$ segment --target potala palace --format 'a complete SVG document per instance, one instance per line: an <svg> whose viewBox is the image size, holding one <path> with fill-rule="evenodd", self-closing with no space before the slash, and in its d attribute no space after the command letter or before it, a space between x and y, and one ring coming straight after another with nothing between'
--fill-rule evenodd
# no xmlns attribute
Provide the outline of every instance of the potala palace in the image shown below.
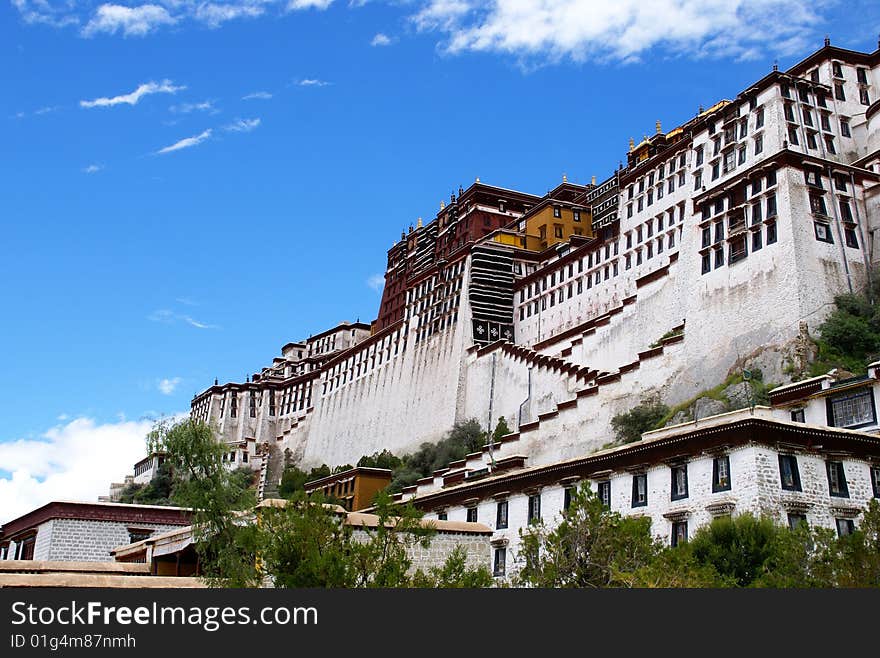
<svg viewBox="0 0 880 658"><path fill-rule="evenodd" d="M264 445L288 450L301 465L354 463L359 457L386 448L398 454L441 439L456 421L504 416L517 437L499 447L494 458L521 453L534 465L590 454L613 439L608 420L654 392L671 405L721 382L732 368L758 363L769 381L783 383L802 367L802 332L813 330L833 307L833 296L862 287L875 252L875 230L880 222L880 51L864 54L827 45L786 72L775 70L728 100L719 101L684 124L664 133L658 120L654 134L630 145L624 165L602 182L580 185L565 181L542 197L477 182L452 194L430 222L409 227L389 251L379 317L371 324L343 323L309 339L284 345L279 356L245 382L216 384L194 398L191 414L216 426L223 440L256 458Z"/></svg>
<svg viewBox="0 0 880 658"><path fill-rule="evenodd" d="M383 299L373 323L347 322L282 347L279 355L243 382L216 383L192 399L191 415L214 426L234 463L246 462L261 472L262 488L279 479L286 452L300 467L347 464L385 448L399 455L443 438L456 422L474 418L488 429L503 415L513 433L403 491L432 518L484 523L491 529L492 565L500 576L516 561L517 531L537 515L550 519L565 507L572 484L588 479L613 510L651 516L653 532L674 543L715 516L748 510L835 527L842 533L850 529L869 498L880 495L880 446L875 401L880 369L875 363L859 381L837 380L833 374L805 380L812 345L808 338L833 309L835 295L863 289L880 250L880 49L866 54L836 47L826 45L787 71L775 70L727 99L714 100L688 121L667 131L658 120L650 136L630 141L624 164L594 164L611 175L584 185L565 180L542 197L477 181L444 197L433 220L410 224L388 252ZM671 407L721 383L732 373L754 368L780 387L770 393L771 405L683 421L644 435L641 441L613 448L612 418L654 395ZM152 461L147 459L138 477L149 477Z"/></svg>

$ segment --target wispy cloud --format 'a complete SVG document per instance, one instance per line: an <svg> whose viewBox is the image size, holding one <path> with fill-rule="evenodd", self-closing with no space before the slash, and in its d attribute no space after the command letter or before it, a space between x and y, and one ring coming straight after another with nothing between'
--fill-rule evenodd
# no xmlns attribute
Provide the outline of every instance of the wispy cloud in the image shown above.
<svg viewBox="0 0 880 658"><path fill-rule="evenodd" d="M156 152L158 154L164 154L196 146L211 137L212 129L207 129L198 135L182 139L171 145L165 147Z"/></svg>
<svg viewBox="0 0 880 658"><path fill-rule="evenodd" d="M122 104L135 105L145 96L154 94L163 93L174 94L179 91L186 89L186 86L175 86L171 81L166 79L159 83L153 81L139 85L136 90L130 93L113 97L102 97L92 100L80 100L80 106L84 108L103 107L110 107Z"/></svg>
<svg viewBox="0 0 880 658"><path fill-rule="evenodd" d="M372 274L366 281L367 286L377 292L381 291L383 288L385 283L385 279L384 275L380 274Z"/></svg>
<svg viewBox="0 0 880 658"><path fill-rule="evenodd" d="M82 172L88 174L93 174L98 172L104 169L104 165L102 164L93 163L82 169Z"/></svg>
<svg viewBox="0 0 880 658"><path fill-rule="evenodd" d="M180 377L175 377L171 378L164 378L159 381L157 385L160 392L165 395L172 395L177 387L182 381Z"/></svg>
<svg viewBox="0 0 880 658"><path fill-rule="evenodd" d="M172 324L183 323L199 329L220 329L219 325L211 324L197 320L188 315L178 313L169 309L160 309L150 314L147 318L149 321L165 324Z"/></svg>
<svg viewBox="0 0 880 658"><path fill-rule="evenodd" d="M182 316L182 319L188 324L196 328L203 329L217 329L220 327L218 325L210 324L198 321L188 316Z"/></svg>
<svg viewBox="0 0 880 658"><path fill-rule="evenodd" d="M310 87L322 87L331 85L332 83L318 79L313 79L307 78L299 80L296 84L299 86Z"/></svg>
<svg viewBox="0 0 880 658"><path fill-rule="evenodd" d="M258 91L246 95L242 97L242 100L268 100L273 98L273 94L265 91Z"/></svg>
<svg viewBox="0 0 880 658"><path fill-rule="evenodd" d="M188 306L199 306L198 302L186 297L179 297L174 299L177 303L182 304Z"/></svg>
<svg viewBox="0 0 880 658"><path fill-rule="evenodd" d="M43 106L31 112L32 115L36 116L40 116L48 114L53 113L61 109L61 106ZM29 115L24 111L19 111L13 117L17 119L22 119Z"/></svg>
<svg viewBox="0 0 880 658"><path fill-rule="evenodd" d="M293 11L309 9L325 10L332 4L333 0L289 0L287 7L288 10Z"/></svg>
<svg viewBox="0 0 880 658"><path fill-rule="evenodd" d="M197 20L202 22L211 28L219 28L223 23L241 18L254 18L260 16L264 13L264 8L260 0L245 0L244 2L219 4L205 2L198 5L193 16Z"/></svg>
<svg viewBox="0 0 880 658"><path fill-rule="evenodd" d="M179 19L170 15L164 7L153 4L146 4L136 7L130 7L114 4L104 4L99 7L91 20L86 24L81 33L86 37L90 37L100 33L114 34L120 32L125 36L143 36L162 26L175 24Z"/></svg>
<svg viewBox="0 0 880 658"><path fill-rule="evenodd" d="M377 33L373 38L370 44L371 46L378 47L391 45L392 39L383 33Z"/></svg>
<svg viewBox="0 0 880 658"><path fill-rule="evenodd" d="M206 112L212 114L216 114L221 111L214 105L214 100L206 100L199 103L185 103L173 105L169 108L171 112L185 114L195 112Z"/></svg>
<svg viewBox="0 0 880 658"><path fill-rule="evenodd" d="M237 119L231 124L224 127L225 130L235 132L251 132L259 126L261 122L261 118L256 118L252 119Z"/></svg>

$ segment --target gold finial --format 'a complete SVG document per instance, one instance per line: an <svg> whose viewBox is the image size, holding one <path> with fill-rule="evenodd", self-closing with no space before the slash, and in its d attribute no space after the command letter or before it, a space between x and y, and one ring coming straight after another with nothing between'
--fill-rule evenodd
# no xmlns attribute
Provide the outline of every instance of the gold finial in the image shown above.
<svg viewBox="0 0 880 658"><path fill-rule="evenodd" d="M479 177L476 177L475 181L476 183L480 183L481 182Z"/></svg>
<svg viewBox="0 0 880 658"><path fill-rule="evenodd" d="M563 172L562 178L562 182L565 183L567 182L567 175L564 173Z"/></svg>
<svg viewBox="0 0 880 658"><path fill-rule="evenodd" d="M591 178L591 184L595 186L596 184L596 177L594 174Z"/></svg>
<svg viewBox="0 0 880 658"><path fill-rule="evenodd" d="M662 132L661 126L661 122L658 118L655 125L656 129L656 133L659 134Z"/></svg>
<svg viewBox="0 0 880 658"><path fill-rule="evenodd" d="M634 147L634 140L635 139L631 138L629 140L629 151L633 151Z"/></svg>
<svg viewBox="0 0 880 658"><path fill-rule="evenodd" d="M418 217L417 224L417 228L422 228L423 226L421 217Z"/></svg>
<svg viewBox="0 0 880 658"><path fill-rule="evenodd" d="M440 202L440 210L443 210L445 207L445 203L442 199Z"/></svg>

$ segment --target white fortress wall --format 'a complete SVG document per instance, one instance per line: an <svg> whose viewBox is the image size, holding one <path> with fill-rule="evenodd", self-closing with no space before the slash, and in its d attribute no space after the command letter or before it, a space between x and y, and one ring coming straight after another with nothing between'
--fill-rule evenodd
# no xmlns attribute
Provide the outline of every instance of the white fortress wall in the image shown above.
<svg viewBox="0 0 880 658"><path fill-rule="evenodd" d="M436 442L444 438L456 421L459 396L458 386L465 347L465 332L469 332L466 307L466 294L462 293L459 308L459 319L450 327L416 343L415 338L418 315L410 317L406 335L406 349L352 381L334 387L316 398L315 410L309 422L307 442L303 453L302 466L309 467L323 463L331 465L354 463L362 456L386 449L399 455L415 450L424 442Z"/></svg>

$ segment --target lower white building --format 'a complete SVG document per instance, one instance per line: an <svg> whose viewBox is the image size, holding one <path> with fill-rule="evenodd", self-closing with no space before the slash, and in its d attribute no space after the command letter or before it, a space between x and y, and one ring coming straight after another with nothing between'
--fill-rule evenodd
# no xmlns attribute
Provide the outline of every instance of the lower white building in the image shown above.
<svg viewBox="0 0 880 658"><path fill-rule="evenodd" d="M649 517L654 536L674 546L716 517L751 512L790 525L802 522L835 529L842 535L854 531L870 499L880 497L880 437L856 431L778 419L768 407L755 407L646 433L642 440L579 458L531 468L525 466L493 473L484 469L468 468L463 479L459 470L449 472L453 482L443 485L444 472L405 495L429 518L483 523L492 528L493 570L497 577L509 577L523 565L519 556L520 532L526 530L531 520L540 518L551 524L558 522L569 501L572 489L586 480L610 509L623 515Z"/></svg>

